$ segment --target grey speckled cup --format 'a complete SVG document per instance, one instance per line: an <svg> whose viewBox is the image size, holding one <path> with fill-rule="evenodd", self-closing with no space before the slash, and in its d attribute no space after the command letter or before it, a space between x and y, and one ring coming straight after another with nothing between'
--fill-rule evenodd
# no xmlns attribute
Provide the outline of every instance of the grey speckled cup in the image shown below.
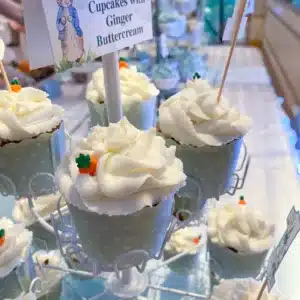
<svg viewBox="0 0 300 300"><path fill-rule="evenodd" d="M172 145L176 145L176 155L183 163L185 174L200 182L203 190L203 196L205 199L212 198L216 198L225 193L232 183L232 177L237 165L242 142L242 138L237 139L227 144L217 147L197 147L180 144L173 139L166 138L166 142L168 146Z"/></svg>
<svg viewBox="0 0 300 300"><path fill-rule="evenodd" d="M0 147L0 173L12 180L16 188L18 196L23 197L29 197L29 181L32 176L38 173L49 173L54 175L56 168L59 164L65 149L65 140L63 123L61 123L59 127L52 132L42 134L37 137L24 140L17 143L11 142L5 144Z"/></svg>
<svg viewBox="0 0 300 300"><path fill-rule="evenodd" d="M127 117L128 121L137 128L141 130L146 130L154 127L156 122L156 118L157 112L156 113L157 97L153 97L148 100L142 101L138 101L134 102L130 105L123 106L123 115ZM95 103L88 100L88 104L90 113L90 128L97 125L104 126L108 126L108 119L107 114L106 107L105 103Z"/></svg>
<svg viewBox="0 0 300 300"><path fill-rule="evenodd" d="M88 212L81 210L69 203L67 203L84 250L88 255L107 267L107 269L112 269L118 256L134 250L146 250L150 255L155 255L161 251L170 223L172 219L173 203L174 197L171 195L166 198L161 200L156 206L143 208L143 209L132 214L115 216L102 215L92 212ZM134 265L140 265L141 261L132 263Z"/></svg>
<svg viewBox="0 0 300 300"><path fill-rule="evenodd" d="M217 262L220 267L221 277L225 279L240 278L245 278L254 277L258 276L264 264L268 251L256 254L242 255L230 249L231 248L222 247L209 241L209 250L212 258Z"/></svg>

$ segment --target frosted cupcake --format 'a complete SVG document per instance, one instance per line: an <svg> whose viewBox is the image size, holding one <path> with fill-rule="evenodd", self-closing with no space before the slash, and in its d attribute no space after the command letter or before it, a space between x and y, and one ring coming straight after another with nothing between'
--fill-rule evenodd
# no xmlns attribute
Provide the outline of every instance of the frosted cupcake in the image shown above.
<svg viewBox="0 0 300 300"><path fill-rule="evenodd" d="M160 63L153 66L152 71L152 78L157 88L162 91L169 91L176 90L177 87L180 79L179 74L176 68L169 63L165 61Z"/></svg>
<svg viewBox="0 0 300 300"><path fill-rule="evenodd" d="M187 51L185 55L181 57L181 59L179 65L179 69L181 80L181 81L186 82L189 80L192 80L195 73L198 73L201 77L205 75L206 69L207 68L204 60L202 55L198 54L197 52L191 51Z"/></svg>
<svg viewBox="0 0 300 300"><path fill-rule="evenodd" d="M243 136L247 133L251 125L251 119L246 116L241 115L235 108L231 108L227 103L226 99L222 98L220 103L216 103L217 93L206 81L199 79L195 79L187 83L186 88L170 98L161 105L159 109L159 129L161 133L166 139L168 144L176 145L176 156L180 158L184 165L185 174L200 182L203 188L203 192L206 199L212 197L218 197L226 191L230 186L233 173L236 167Z"/></svg>
<svg viewBox="0 0 300 300"><path fill-rule="evenodd" d="M191 13L196 10L197 6L197 0L176 0L175 3L175 7L178 11L180 14L187 15Z"/></svg>
<svg viewBox="0 0 300 300"><path fill-rule="evenodd" d="M273 246L275 226L258 210L254 210L244 203L243 198L239 204L232 204L218 205L209 211L208 220L208 234L210 241L210 252L212 256L219 264L222 270L222 278L248 277L254 277L258 275L262 267L269 249Z"/></svg>
<svg viewBox="0 0 300 300"><path fill-rule="evenodd" d="M33 260L36 264L35 268L37 277L41 278L43 285L42 291L37 294L38 298L43 300L52 299L59 299L62 291L62 280L65 274L61 271L53 269L46 268L48 265L56 267L66 268L66 265L59 251L55 250L49 252L41 250L34 253L33 256Z"/></svg>
<svg viewBox="0 0 300 300"><path fill-rule="evenodd" d="M175 9L174 11L170 11L166 12L166 11L160 13L159 16L159 24L160 30L168 36L170 37L177 38L183 36L186 30L186 17L182 15L180 15Z"/></svg>
<svg viewBox="0 0 300 300"><path fill-rule="evenodd" d="M29 179L34 175L39 172L54 174L54 171L59 163L64 150L64 131L62 119L63 117L63 109L57 105L53 105L45 92L31 87L22 88L14 82L13 86L18 87L13 89L17 92L11 92L4 90L0 91L0 154L1 158L0 167L0 173L8 177L14 182L19 196L28 197L28 187Z"/></svg>
<svg viewBox="0 0 300 300"><path fill-rule="evenodd" d="M213 290L211 299L216 300L230 299L237 300L250 300L257 299L262 283L253 279L247 278L249 279L241 279L223 280L219 285L215 286ZM278 295L278 293L269 293L265 290L260 300L281 300L285 299Z"/></svg>
<svg viewBox="0 0 300 300"><path fill-rule="evenodd" d="M59 188L66 200L79 236L83 247L87 254L105 265L110 271L117 257L132 250L143 249L151 256L160 251L171 220L173 205L173 195L185 182L186 177L183 172L183 167L181 161L175 157L175 147L166 148L164 139L157 137L154 129L147 131L140 131L123 118L120 122L104 127L97 126L93 128L87 138L82 140L74 151L65 157L56 174L57 181Z"/></svg>
<svg viewBox="0 0 300 300"><path fill-rule="evenodd" d="M22 286L30 283L34 276L30 272L30 248L32 240L32 233L26 229L23 224L15 224L10 220L6 218L1 218L0 221L0 285L1 297L2 299L9 298L13 299L19 296L23 291ZM23 274L22 278L17 274ZM23 282L21 287L20 280Z"/></svg>
<svg viewBox="0 0 300 300"><path fill-rule="evenodd" d="M26 198L20 198L16 203L13 210L13 218L16 223L21 223L25 225L28 229L32 231L35 237L45 241L47 245L47 247L51 249L56 248L56 241L55 236L48 231L43 228L32 213L30 209L28 199ZM38 197L34 202L34 207L39 216L43 217L46 221L50 223L50 214L54 213L57 209L58 199L62 196L58 193L56 193ZM63 200L61 205L65 205L65 201Z"/></svg>
<svg viewBox="0 0 300 300"><path fill-rule="evenodd" d="M199 227L188 226L180 229L176 231L172 234L170 239L167 243L164 249L164 260L170 259L170 258L175 256L186 251L190 250L187 255L184 256L176 261L168 265L173 271L181 273L187 272L188 273L191 268L197 263L198 256L197 255L202 244L204 244L204 237L202 240L202 235L203 229Z"/></svg>
<svg viewBox="0 0 300 300"><path fill-rule="evenodd" d="M119 63L125 66L120 69L120 79L121 97L123 109L123 113L133 125L140 129L146 130L155 126L156 118L156 102L159 92L146 75L137 71L136 67L132 66L128 68L126 62L121 62ZM92 81L88 84L86 94L90 110L91 120L91 126L99 125L104 126L108 126L108 120L105 103L105 91L103 69L98 69L93 75Z"/></svg>

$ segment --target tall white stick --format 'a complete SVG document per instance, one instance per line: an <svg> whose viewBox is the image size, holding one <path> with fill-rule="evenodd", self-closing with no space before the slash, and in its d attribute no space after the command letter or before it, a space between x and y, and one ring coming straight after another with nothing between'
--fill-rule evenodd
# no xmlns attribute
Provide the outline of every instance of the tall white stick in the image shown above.
<svg viewBox="0 0 300 300"><path fill-rule="evenodd" d="M122 117L122 111L121 94L120 89L119 66L119 61L118 54L119 53L115 52L102 56L103 69L104 75L104 80L106 96L105 102L106 106L109 123L115 123L119 121Z"/></svg>
<svg viewBox="0 0 300 300"><path fill-rule="evenodd" d="M237 39L240 27L241 22L245 8L247 0L239 0L238 7L238 9L233 29L233 37L232 42L227 59L225 65L225 66L222 77L221 84L219 88L217 99L217 104L220 101L224 86L229 67L234 49Z"/></svg>

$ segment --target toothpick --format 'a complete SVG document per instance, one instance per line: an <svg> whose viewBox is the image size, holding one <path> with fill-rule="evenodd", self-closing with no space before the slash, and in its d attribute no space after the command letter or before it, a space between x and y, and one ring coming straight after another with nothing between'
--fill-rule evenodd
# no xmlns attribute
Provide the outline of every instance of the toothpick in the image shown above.
<svg viewBox="0 0 300 300"><path fill-rule="evenodd" d="M264 292L267 285L267 278L266 278L263 283L260 290L259 291L258 296L257 294L256 300L261 300L262 297Z"/></svg>
<svg viewBox="0 0 300 300"><path fill-rule="evenodd" d="M234 25L234 29L232 42L227 59L225 65L225 66L222 77L221 84L219 88L217 99L217 103L221 102L220 101L225 82L229 67L234 49L234 48L236 44L239 31L241 22L245 8L247 0L239 0L239 6L237 12L237 14Z"/></svg>
<svg viewBox="0 0 300 300"><path fill-rule="evenodd" d="M5 49L5 45L2 39L0 39L0 70L3 76L4 81L9 92L13 91L11 90L11 86L9 81L8 78L8 77L6 72L2 61L4 57Z"/></svg>
<svg viewBox="0 0 300 300"><path fill-rule="evenodd" d="M0 61L0 70L3 76L4 81L6 85L8 91L11 92L12 92L11 86L6 72L2 61Z"/></svg>

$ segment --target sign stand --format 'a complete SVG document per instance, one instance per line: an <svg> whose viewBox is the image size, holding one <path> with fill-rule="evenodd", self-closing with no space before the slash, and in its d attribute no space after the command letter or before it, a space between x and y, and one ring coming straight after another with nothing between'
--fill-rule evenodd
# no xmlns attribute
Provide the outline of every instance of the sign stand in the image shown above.
<svg viewBox="0 0 300 300"><path fill-rule="evenodd" d="M117 52L113 52L102 56L105 89L106 95L105 100L107 112L109 123L116 123L120 121L122 117L122 113L121 94L120 89L119 66L119 60Z"/></svg>
<svg viewBox="0 0 300 300"><path fill-rule="evenodd" d="M261 299L267 286L269 293L273 287L275 283L275 275L282 261L300 230L300 212L296 210L294 206L293 206L287 218L287 228L284 233L280 241L276 247L273 251L268 262L267 269L266 279L264 281L256 298L256 300L261 300Z"/></svg>

